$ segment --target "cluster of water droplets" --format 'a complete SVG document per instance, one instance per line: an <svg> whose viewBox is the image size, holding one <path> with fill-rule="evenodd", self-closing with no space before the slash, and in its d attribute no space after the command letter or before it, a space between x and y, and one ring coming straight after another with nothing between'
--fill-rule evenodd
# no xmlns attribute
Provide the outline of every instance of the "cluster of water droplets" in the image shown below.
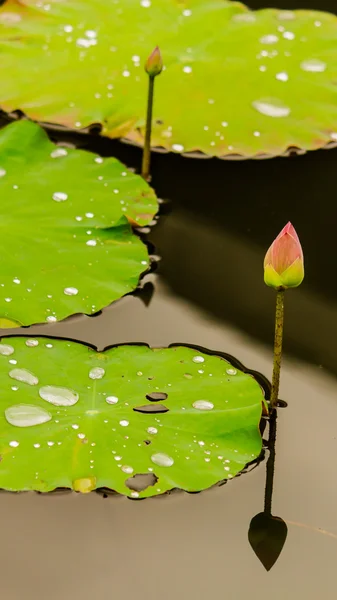
<svg viewBox="0 0 337 600"><path fill-rule="evenodd" d="M291 57L293 48L292 43L297 40L297 34L292 30L291 25L297 18L296 12L283 10L278 12L276 26L276 31L261 35L259 39L261 49L257 55L258 62L257 66L261 74L272 69L271 64L262 59L271 59L283 53L285 58L285 68L272 74L278 82L287 83L291 78L286 67L288 57ZM277 119L290 117L292 109L285 101L278 97L267 97L257 98L251 102L251 108L264 116ZM227 133L222 132L220 127L216 128L207 124L203 126L204 131L208 131L211 138L208 143L212 148L222 142L226 143L233 134L230 127ZM310 56L299 64L299 69L307 73L323 73L327 68L327 63L318 58ZM232 23L245 26L253 25L259 17L254 13L246 10L232 15ZM193 71L192 63L183 63L182 68L183 73L191 75ZM172 151L181 153L185 151L184 145L175 143L170 146ZM265 131L252 130L253 137L260 138L264 133L268 133L268 124L266 120L266 127ZM171 126L161 132L162 137L171 138L173 127ZM312 24L314 28L321 27L322 23L316 19ZM235 151L235 147L229 143L226 147L229 152ZM306 42L308 38L299 36L299 42ZM214 104L215 99L209 98L207 103ZM193 48L186 48L186 53L193 52ZM280 46L282 41L290 45ZM230 123L226 119L226 127Z"/></svg>
<svg viewBox="0 0 337 600"><path fill-rule="evenodd" d="M230 460L218 454L218 445L214 442L208 442L194 435L188 447L188 451L185 457L180 456L181 450L178 443L180 432L180 427L175 431L171 446L172 452L164 452L160 450L160 428L165 427L165 417L163 423L160 415L155 415L155 424L148 425L143 433L148 439L138 443L139 447L150 444L158 437L159 443L148 456L149 460L158 468L169 469L174 465L179 457L179 462L183 460L200 459L200 452L204 459L205 466L220 461L224 472L224 477L232 478ZM16 359L11 358L14 354L14 347L9 343L2 343L0 347L0 354L8 359L11 365L15 364L15 368L10 368L9 377L20 383L30 386L38 386L38 394L41 399L57 408L68 408L74 406L79 400L78 392L64 387L49 385L40 385L39 378L32 372L24 368L18 368ZM17 403L7 408L5 414L7 422L14 427L22 428L34 426L40 426L52 421L60 423L59 411L53 414L46 408L30 404ZM71 426L78 440L85 444L90 443L89 459L88 468L95 469L95 442L91 442L80 423L82 416L78 414ZM129 461L123 461L123 448L127 447L129 436L125 435L118 452L112 449L113 460L118 468L127 476L134 474L135 468ZM212 377L207 366L207 357L195 352L190 360L199 376ZM191 402L190 408L200 413L214 410L215 404L208 399L199 398ZM88 380L94 383L87 386L89 391L96 381L102 380L106 375L106 369L101 366L94 366L88 369ZM113 395L102 392L98 388L96 393L103 396L107 405L115 412L114 406L118 405L129 406L129 402L120 399L117 395ZM116 426L126 430L130 424L129 419L119 417L115 414L112 421L112 431L116 432ZM155 387L155 391L146 395L151 404L163 399L168 399L168 394L158 391L161 388ZM238 374L235 367L224 363L225 369L223 374L230 378ZM27 348L33 349L38 347L41 342L34 338L29 338L24 341ZM84 489L86 480L77 480L74 484L74 488L83 491L90 491ZM102 409L93 408L86 410L86 415L93 416L102 414ZM9 446L14 449L20 445L20 441L16 439L10 439ZM45 442L49 448L60 445L61 441L57 442L51 439ZM130 496L135 498L139 497L139 492L133 489L130 482ZM35 441L32 446L37 450L43 447L42 442ZM108 425L110 420L108 413L104 413L104 423ZM154 485L159 480L156 475L149 485ZM53 344L44 341L44 347L52 348ZM136 376L144 377L143 371L137 371ZM95 478L89 478L92 484L89 489L93 489ZM148 467L148 472L153 473L153 467ZM156 487L156 492L160 493L160 488Z"/></svg>

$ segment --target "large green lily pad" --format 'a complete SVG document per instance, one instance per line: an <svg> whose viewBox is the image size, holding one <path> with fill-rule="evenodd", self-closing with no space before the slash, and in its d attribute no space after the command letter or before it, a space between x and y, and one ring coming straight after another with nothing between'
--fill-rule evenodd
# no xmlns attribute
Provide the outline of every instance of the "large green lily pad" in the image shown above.
<svg viewBox="0 0 337 600"><path fill-rule="evenodd" d="M125 136L129 140L142 144L143 140L147 78L143 70L143 62L156 44L160 45L167 70L156 80L153 137L153 145L179 152L201 151L209 155L223 156L236 154L244 156L277 155L292 147L315 149L337 139L337 18L331 14L311 11L284 11L273 9L252 12L242 4L220 0L120 0L23 0L19 2L8 0L0 10L1 77L1 106L8 111L20 108L35 119L83 129L92 123L102 123L104 133L113 137Z"/></svg>
<svg viewBox="0 0 337 600"><path fill-rule="evenodd" d="M175 488L191 491L199 491L234 476L260 454L262 444L259 428L263 396L260 386L252 376L235 368L221 357L183 346L155 349L140 345L124 345L101 352L74 342L44 338L9 337L0 340L0 488L13 491L35 490L45 492L64 487L86 492L99 488L108 488L133 497L153 496Z"/></svg>
<svg viewBox="0 0 337 600"><path fill-rule="evenodd" d="M0 225L1 229L0 244L0 317L26 325L38 322L61 320L74 313L94 313L135 288L141 274L148 268L149 259L146 247L132 231L126 217L139 224L149 223L157 209L156 197L150 187L139 177L129 172L120 162L113 158L103 159L85 151L61 148L50 142L45 132L33 122L21 121L8 126L0 132Z"/></svg>

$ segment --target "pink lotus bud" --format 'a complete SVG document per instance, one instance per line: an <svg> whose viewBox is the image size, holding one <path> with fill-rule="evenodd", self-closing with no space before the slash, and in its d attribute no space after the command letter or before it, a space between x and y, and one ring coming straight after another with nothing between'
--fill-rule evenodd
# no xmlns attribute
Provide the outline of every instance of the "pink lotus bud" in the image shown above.
<svg viewBox="0 0 337 600"><path fill-rule="evenodd" d="M148 74L150 77L154 77L160 74L163 68L163 63L161 54L158 46L157 46L150 55L147 59L145 65L145 70Z"/></svg>
<svg viewBox="0 0 337 600"><path fill-rule="evenodd" d="M285 289L299 286L303 280L304 276L304 263L302 247L296 232L292 224L289 221L274 241L268 250L264 262L264 280L267 285L275 289Z"/></svg>

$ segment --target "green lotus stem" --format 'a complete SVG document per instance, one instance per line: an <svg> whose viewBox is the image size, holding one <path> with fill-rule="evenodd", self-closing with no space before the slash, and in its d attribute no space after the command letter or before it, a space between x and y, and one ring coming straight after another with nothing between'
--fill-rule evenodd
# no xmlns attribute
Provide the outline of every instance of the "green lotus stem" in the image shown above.
<svg viewBox="0 0 337 600"><path fill-rule="evenodd" d="M270 405L272 409L276 407L278 399L280 378L282 351L284 316L284 290L282 289L277 291L276 304L275 329L274 348L274 357L273 368L272 385L270 401Z"/></svg>
<svg viewBox="0 0 337 600"><path fill-rule="evenodd" d="M154 85L155 75L149 75L148 97L147 104L147 109L146 124L144 145L142 163L142 170L141 174L143 178L147 181L149 180L150 170L151 144L152 118L153 107L154 89Z"/></svg>

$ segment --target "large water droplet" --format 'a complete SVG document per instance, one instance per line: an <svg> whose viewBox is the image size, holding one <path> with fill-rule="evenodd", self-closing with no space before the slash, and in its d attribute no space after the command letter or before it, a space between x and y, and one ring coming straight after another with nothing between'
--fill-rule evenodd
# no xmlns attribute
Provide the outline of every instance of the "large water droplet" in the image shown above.
<svg viewBox="0 0 337 600"><path fill-rule="evenodd" d="M89 39L93 39L97 37L97 32L94 30L87 30L86 32L85 30L85 34Z"/></svg>
<svg viewBox="0 0 337 600"><path fill-rule="evenodd" d="M193 362L198 363L203 363L205 359L201 356L200 357L199 355L192 358Z"/></svg>
<svg viewBox="0 0 337 600"><path fill-rule="evenodd" d="M10 442L9 441L9 446L13 447L15 448L19 446L19 442L18 441L14 441L14 440Z"/></svg>
<svg viewBox="0 0 337 600"><path fill-rule="evenodd" d="M255 15L250 12L243 12L245 13L240 13L233 16L232 19L235 22L252 23L256 21L256 19Z"/></svg>
<svg viewBox="0 0 337 600"><path fill-rule="evenodd" d="M277 35L271 34L267 35L266 35L260 38L260 42L263 44L267 44L268 45L277 43L279 39Z"/></svg>
<svg viewBox="0 0 337 600"><path fill-rule="evenodd" d="M52 416L47 411L37 406L20 404L9 407L5 411L5 416L8 422L12 425L19 427L28 427L37 425L45 423L51 420Z"/></svg>
<svg viewBox="0 0 337 600"><path fill-rule="evenodd" d="M62 192L55 192L52 197L53 199L54 200L58 202L66 201L68 197L68 196L66 193Z"/></svg>
<svg viewBox="0 0 337 600"><path fill-rule="evenodd" d="M118 398L114 396L107 396L106 398L106 402L113 405L118 403Z"/></svg>
<svg viewBox="0 0 337 600"><path fill-rule="evenodd" d="M180 144L173 144L172 146L172 150L176 152L183 152L184 150L184 146Z"/></svg>
<svg viewBox="0 0 337 600"><path fill-rule="evenodd" d="M279 118L289 116L291 109L285 105L279 100L274 99L258 100L253 102L252 106L260 113L267 116Z"/></svg>
<svg viewBox="0 0 337 600"><path fill-rule="evenodd" d="M123 466L122 465L121 470L124 472L128 474L132 474L134 470L131 466Z"/></svg>
<svg viewBox="0 0 337 600"><path fill-rule="evenodd" d="M295 19L295 14L293 11L285 10L284 11L280 11L277 18L282 21L291 21Z"/></svg>
<svg viewBox="0 0 337 600"><path fill-rule="evenodd" d="M64 289L64 294L71 296L77 295L78 293L78 289L74 287L68 287Z"/></svg>
<svg viewBox="0 0 337 600"><path fill-rule="evenodd" d="M0 168L0 177L2 177L6 175L6 170L2 168Z"/></svg>
<svg viewBox="0 0 337 600"><path fill-rule="evenodd" d="M234 368L228 368L226 371L227 374L229 375L233 375L233 376L237 374L237 370Z"/></svg>
<svg viewBox="0 0 337 600"><path fill-rule="evenodd" d="M0 355L9 356L14 353L14 348L10 345L4 344L0 344Z"/></svg>
<svg viewBox="0 0 337 600"><path fill-rule="evenodd" d="M276 79L280 81L285 82L289 80L289 77L287 73L285 72L280 72L275 75Z"/></svg>
<svg viewBox="0 0 337 600"><path fill-rule="evenodd" d="M174 459L167 455L163 453L156 453L151 456L151 461L157 465L160 466L165 467L169 467L173 465L174 463Z"/></svg>
<svg viewBox="0 0 337 600"><path fill-rule="evenodd" d="M206 400L198 400L194 402L192 406L196 409L200 410L204 410L209 411L207 410L212 410L214 407L213 403L210 402Z"/></svg>
<svg viewBox="0 0 337 600"><path fill-rule="evenodd" d="M52 151L50 156L53 158L57 158L60 157L65 156L68 154L66 149L62 148L57 148L53 151Z"/></svg>
<svg viewBox="0 0 337 600"><path fill-rule="evenodd" d="M147 430L148 433L151 434L157 434L158 431L157 428L153 427L148 427Z"/></svg>
<svg viewBox="0 0 337 600"><path fill-rule="evenodd" d="M25 340L27 341L25 342L28 347L34 347L38 346L39 343L38 340L34 339L27 339L29 340Z"/></svg>
<svg viewBox="0 0 337 600"><path fill-rule="evenodd" d="M97 42L97 40L92 40L84 38L78 38L76 41L76 45L81 48L88 48L91 46L96 44ZM78 126L80 126L79 124Z"/></svg>
<svg viewBox="0 0 337 600"><path fill-rule="evenodd" d="M37 377L29 371L25 369L21 369L18 368L14 369L9 372L9 376L14 379L21 382L26 383L30 385L37 385L39 381Z"/></svg>
<svg viewBox="0 0 337 600"><path fill-rule="evenodd" d="M103 378L105 374L105 370L103 368L99 367L94 367L96 368L92 368L89 373L89 377L94 380Z"/></svg>
<svg viewBox="0 0 337 600"><path fill-rule="evenodd" d="M56 386L46 386L42 386L39 390L39 394L41 398L52 404L56 406L71 406L77 403L79 399L79 394L70 389Z"/></svg>
<svg viewBox="0 0 337 600"><path fill-rule="evenodd" d="M327 67L326 63L320 60L316 59L309 59L311 60L306 60L301 63L301 69L308 72L323 72L325 71Z"/></svg>

